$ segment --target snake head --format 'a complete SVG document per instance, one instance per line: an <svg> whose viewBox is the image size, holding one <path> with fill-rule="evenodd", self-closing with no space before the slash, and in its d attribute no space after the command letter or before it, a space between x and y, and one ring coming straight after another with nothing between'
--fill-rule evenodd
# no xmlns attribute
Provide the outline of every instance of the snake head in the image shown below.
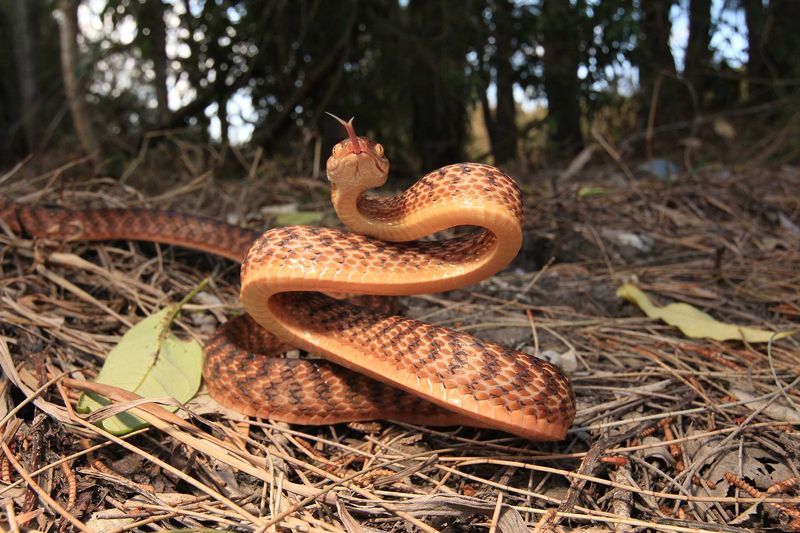
<svg viewBox="0 0 800 533"><path fill-rule="evenodd" d="M330 115L343 125L349 137L335 145L331 155L327 161L326 168L329 181L336 185L353 185L365 189L382 186L385 182L388 175L390 164L384 153L382 145L367 138L357 136L352 124L353 118L346 122L336 116Z"/></svg>

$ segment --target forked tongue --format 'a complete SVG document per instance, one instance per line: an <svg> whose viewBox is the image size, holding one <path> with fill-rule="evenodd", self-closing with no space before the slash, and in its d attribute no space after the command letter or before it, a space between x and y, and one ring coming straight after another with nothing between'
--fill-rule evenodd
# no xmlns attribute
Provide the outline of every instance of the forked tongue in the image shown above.
<svg viewBox="0 0 800 533"><path fill-rule="evenodd" d="M351 142L352 146L352 151L354 154L358 154L361 152L360 145L358 138L354 130L353 124L352 124L354 117L353 117L347 122L335 115L331 113L327 112L328 116L329 115L339 122L345 129Z"/></svg>

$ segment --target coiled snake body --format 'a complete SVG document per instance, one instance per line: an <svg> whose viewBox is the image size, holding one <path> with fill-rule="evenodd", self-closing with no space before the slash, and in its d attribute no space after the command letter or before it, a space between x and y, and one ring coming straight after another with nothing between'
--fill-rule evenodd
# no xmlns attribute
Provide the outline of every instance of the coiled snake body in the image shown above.
<svg viewBox="0 0 800 533"><path fill-rule="evenodd" d="M337 145L327 163L334 205L341 221L354 233L303 225L271 229L262 235L200 217L145 209L97 209L77 210L17 204L0 197L0 218L13 230L34 236L70 240L145 240L187 246L241 261L241 299L247 314L227 322L206 345L204 377L211 394L223 404L250 415L307 425L384 418L434 425L465 424L499 429L533 440L562 440L575 415L574 398L568 379L551 363L456 331L360 307L326 294L408 295L455 289L483 279L502 269L517 253L521 244L523 215L520 191L512 179L492 166L470 163L447 166L428 174L399 196L369 197L364 191L384 184L390 167L380 145L357 135L347 122L348 138ZM479 231L447 240L421 241L422 237L460 225L478 226ZM325 359L286 359L273 356L292 345Z"/></svg>

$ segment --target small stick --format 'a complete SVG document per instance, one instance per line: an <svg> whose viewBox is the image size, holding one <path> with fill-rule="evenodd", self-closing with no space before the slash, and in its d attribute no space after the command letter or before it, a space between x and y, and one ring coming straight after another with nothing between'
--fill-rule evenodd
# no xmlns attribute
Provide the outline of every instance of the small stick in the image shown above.
<svg viewBox="0 0 800 533"><path fill-rule="evenodd" d="M76 503L77 491L77 481L75 475L67 461L60 463L61 470L67 480L68 488L68 499L66 509L68 511L73 509Z"/></svg>

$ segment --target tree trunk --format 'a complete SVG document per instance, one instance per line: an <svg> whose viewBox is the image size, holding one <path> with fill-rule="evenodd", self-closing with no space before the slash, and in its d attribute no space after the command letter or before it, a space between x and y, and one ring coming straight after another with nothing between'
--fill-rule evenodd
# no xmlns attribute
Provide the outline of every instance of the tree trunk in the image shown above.
<svg viewBox="0 0 800 533"><path fill-rule="evenodd" d="M577 75L579 63L579 37L576 29L577 19L575 9L568 2L561 0L544 0L542 4L542 16L544 23L542 44L545 50L544 61L544 86L548 102L548 121L550 141L562 156L574 154L582 148L580 122L579 85Z"/></svg>
<svg viewBox="0 0 800 533"><path fill-rule="evenodd" d="M31 15L31 10L37 9L37 4L31 3L27 0L14 0L12 8L14 43L13 51L18 75L17 80L21 106L20 114L24 133L26 148L29 152L34 152L39 139L40 128L39 109L40 102L38 86L36 77L37 63L33 43L35 36Z"/></svg>
<svg viewBox="0 0 800 533"><path fill-rule="evenodd" d="M641 3L641 30L636 52L636 62L639 69L640 90L643 104L639 112L639 127L644 128L663 123L660 118L667 120L681 120L685 115L687 110L684 103L687 97L685 86L677 83L675 61L669 45L671 26L669 13L673 0L648 0ZM652 144L648 140L648 153L652 156Z"/></svg>
<svg viewBox="0 0 800 533"><path fill-rule="evenodd" d="M77 76L78 62L77 39L77 11L80 0L59 0L58 7L60 14L59 18L62 74L67 98L71 115L78 139L84 151L91 156L97 167L100 160L100 146L93 129L87 108L82 87Z"/></svg>
<svg viewBox="0 0 800 533"><path fill-rule="evenodd" d="M651 86L658 75L664 73L672 75L676 73L675 61L669 45L669 40L671 32L671 23L669 19L669 12L672 4L672 0L652 0L641 3L642 16L642 40L640 52L641 58L640 71L640 80L643 85Z"/></svg>
<svg viewBox="0 0 800 533"><path fill-rule="evenodd" d="M150 29L150 50L151 60L153 61L155 89L158 114L158 126L162 127L168 123L169 117L168 90L167 83L168 61L166 53L166 28L164 20L164 8L161 0L147 0L143 12L145 25Z"/></svg>
<svg viewBox="0 0 800 533"><path fill-rule="evenodd" d="M467 133L467 103L469 95L469 88L464 77L465 59L469 46L465 37L467 31L460 23L466 17L456 17L451 13L463 13L467 3L460 0L433 2L425 0L411 0L408 5L408 31L413 37L410 50L413 55L407 65L409 79L412 123L411 132L413 142L421 159L421 170L428 171L444 164L457 162L463 159L463 150Z"/></svg>
<svg viewBox="0 0 800 533"><path fill-rule="evenodd" d="M493 11L494 27L493 35L495 39L496 51L490 62L495 73L495 79L497 99L494 118L490 117L486 122L494 158L496 164L504 164L517 158L517 151L516 105L513 92L514 84L514 71L510 61L514 51L511 40L513 33L513 25L512 14L513 4L508 0L496 0ZM484 107L484 118L486 119L486 111Z"/></svg>
<svg viewBox="0 0 800 533"><path fill-rule="evenodd" d="M222 96L217 102L218 109L217 110L217 114L220 124L220 143L224 145L229 143L229 125L227 109L227 102L228 100L227 96Z"/></svg>
<svg viewBox="0 0 800 533"><path fill-rule="evenodd" d="M798 51L800 51L800 33L797 29L797 24L800 19L800 0L771 0L769 7L769 17L767 21L771 28L768 39L772 70L771 74L775 82L774 89L777 96L784 96L793 91L797 92L797 85L782 83L788 80L796 80L800 75L800 68L798 64Z"/></svg>
<svg viewBox="0 0 800 533"><path fill-rule="evenodd" d="M770 78L767 55L766 36L763 31L766 17L766 11L761 0L743 0L743 4L748 34L748 61L747 68L749 97L753 100L763 100L766 95L766 87Z"/></svg>
<svg viewBox="0 0 800 533"><path fill-rule="evenodd" d="M708 88L708 77L710 73L712 55L710 46L711 34L711 0L691 0L689 6L689 34L685 60L684 77L694 88L699 97L701 103L705 102L704 94Z"/></svg>

